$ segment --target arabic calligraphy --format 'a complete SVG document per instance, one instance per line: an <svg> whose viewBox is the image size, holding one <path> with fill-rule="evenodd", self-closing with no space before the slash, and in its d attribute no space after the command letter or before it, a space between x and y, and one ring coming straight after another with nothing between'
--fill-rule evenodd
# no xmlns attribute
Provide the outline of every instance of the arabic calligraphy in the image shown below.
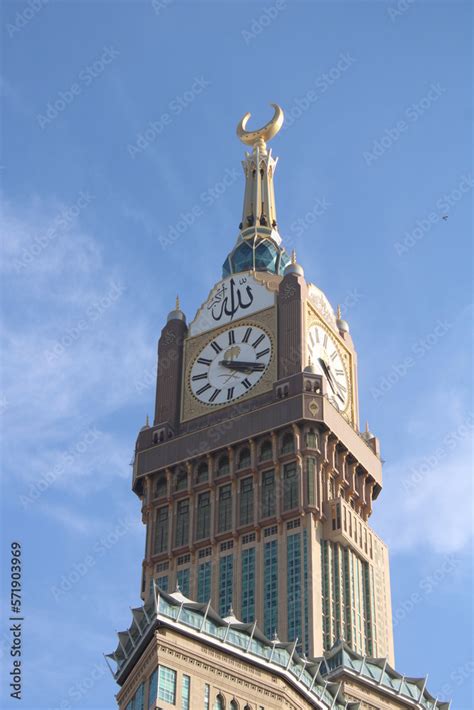
<svg viewBox="0 0 474 710"><path fill-rule="evenodd" d="M214 296L209 302L207 307L211 314L214 321L219 322L223 316L227 316L232 320L237 313L250 307L254 299L252 288L249 284L245 286L248 278L244 277L239 280L238 285L232 277L228 283L223 283L221 287L217 290Z"/></svg>

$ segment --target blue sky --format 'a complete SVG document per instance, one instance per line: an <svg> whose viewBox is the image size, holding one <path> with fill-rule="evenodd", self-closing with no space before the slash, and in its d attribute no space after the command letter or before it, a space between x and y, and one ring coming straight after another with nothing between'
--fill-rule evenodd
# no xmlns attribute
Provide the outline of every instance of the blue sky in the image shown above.
<svg viewBox="0 0 474 710"><path fill-rule="evenodd" d="M269 119L269 102L279 102L287 113L287 125L271 145L280 160L276 177L278 220L287 246L295 249L309 279L323 289L333 304L341 302L358 351L361 417L381 439L385 487L375 506L372 524L390 545L397 670L413 677L429 673L429 690L454 700L453 709L472 709L472 515L471 450L473 414L470 383L472 317L471 222L473 176L471 160L471 8L464 2L194 2L40 2L35 3L5 2L3 8L2 101L2 252L3 360L0 405L2 420L2 612L8 609L5 578L10 540L22 541L24 564L24 709L112 708L116 688L100 654L115 647L114 630L129 624L129 605L137 604L144 539L138 500L130 491L130 461L137 431L153 408L156 341L178 290L189 320L220 275L221 264L236 238L243 194L242 147L235 135L235 123L249 110L255 126ZM6 693L4 674L0 707L15 706ZM0 634L3 654L8 636L4 623Z"/></svg>

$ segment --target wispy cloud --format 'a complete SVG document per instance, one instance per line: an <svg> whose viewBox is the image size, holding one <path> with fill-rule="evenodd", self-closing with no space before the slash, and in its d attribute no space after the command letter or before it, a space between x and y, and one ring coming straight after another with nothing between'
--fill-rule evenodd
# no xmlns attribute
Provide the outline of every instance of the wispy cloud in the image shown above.
<svg viewBox="0 0 474 710"><path fill-rule="evenodd" d="M116 427L110 431L104 421L129 403L136 403L137 391L133 384L144 370L152 365L155 355L153 328L142 315L135 312L128 298L128 285L111 257L103 258L99 241L80 226L81 214L64 221L69 206L34 198L28 207L20 209L4 204L2 219L4 275L3 342L3 376L0 394L7 404L2 409L2 426L5 439L13 444L4 451L6 471L14 469L16 480L25 484L23 492L27 494L30 486L60 466L65 476L55 475L53 485L67 484L70 491L83 495L104 485L112 477L129 475L128 463L131 455L133 426L128 439L120 439ZM90 429L99 432L86 447L86 454L83 449L83 438ZM55 236L43 242L36 237L48 234L52 228Z"/></svg>
<svg viewBox="0 0 474 710"><path fill-rule="evenodd" d="M443 400L443 410L424 400L413 414L413 433L423 441L431 438L431 445L425 443L410 457L401 457L384 468L383 500L374 515L375 526L387 543L392 552L416 550L426 547L443 554L462 551L472 542L474 530L472 512L472 436L474 428L474 416L472 412L460 411L460 394L445 392L441 399L439 393L433 398L437 401ZM437 411L441 412L439 419L432 413ZM422 419L420 408L425 414Z"/></svg>

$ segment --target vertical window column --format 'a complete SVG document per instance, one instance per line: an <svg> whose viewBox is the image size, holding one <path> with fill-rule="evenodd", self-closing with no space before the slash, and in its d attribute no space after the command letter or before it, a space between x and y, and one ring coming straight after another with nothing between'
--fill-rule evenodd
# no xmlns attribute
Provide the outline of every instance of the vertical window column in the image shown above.
<svg viewBox="0 0 474 710"><path fill-rule="evenodd" d="M153 550L153 554L159 554L168 550L168 507L161 507L156 511L155 526L155 530Z"/></svg>
<svg viewBox="0 0 474 710"><path fill-rule="evenodd" d="M301 642L302 634L302 616L301 609L302 597L301 592L302 586L301 571L301 534L297 533L287 536L287 606L288 628L288 640L293 642L297 636Z"/></svg>
<svg viewBox="0 0 474 710"><path fill-rule="evenodd" d="M219 561L219 614L223 617L227 616L232 605L233 591L233 554L221 557Z"/></svg>
<svg viewBox="0 0 474 710"><path fill-rule="evenodd" d="M207 561L199 565L198 570L198 584L197 601L201 603L208 602L211 597L211 579L212 569L211 562Z"/></svg>
<svg viewBox="0 0 474 710"><path fill-rule="evenodd" d="M189 498L178 502L177 506L176 521L175 544L176 547L180 547L188 544L189 540Z"/></svg>
<svg viewBox="0 0 474 710"><path fill-rule="evenodd" d="M278 542L276 539L264 544L264 572L263 576L264 594L264 634L271 640L278 627Z"/></svg>
<svg viewBox="0 0 474 710"><path fill-rule="evenodd" d="M240 481L240 524L241 526L252 524L254 519L253 512L254 508L253 501L254 496L253 483L253 479L251 476Z"/></svg>
<svg viewBox="0 0 474 710"><path fill-rule="evenodd" d="M255 573L255 548L249 548L242 551L242 587L241 618L244 623L249 623L254 621L255 617L255 586L256 582Z"/></svg>
<svg viewBox="0 0 474 710"><path fill-rule="evenodd" d="M298 488L297 466L295 462L292 462L283 466L283 498L282 502L284 511L288 511L298 507L299 503Z"/></svg>

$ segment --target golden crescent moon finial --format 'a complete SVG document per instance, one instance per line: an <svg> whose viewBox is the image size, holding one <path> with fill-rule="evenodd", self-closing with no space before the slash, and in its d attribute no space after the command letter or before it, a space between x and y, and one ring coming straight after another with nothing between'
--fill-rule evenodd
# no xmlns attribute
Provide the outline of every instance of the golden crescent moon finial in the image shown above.
<svg viewBox="0 0 474 710"><path fill-rule="evenodd" d="M246 113L237 126L237 135L242 142L247 145L254 146L257 144L264 146L266 141L271 140L279 131L283 125L284 115L282 108L276 104L270 104L274 109L274 114L271 120L262 128L252 131L247 131L246 126L252 113Z"/></svg>

